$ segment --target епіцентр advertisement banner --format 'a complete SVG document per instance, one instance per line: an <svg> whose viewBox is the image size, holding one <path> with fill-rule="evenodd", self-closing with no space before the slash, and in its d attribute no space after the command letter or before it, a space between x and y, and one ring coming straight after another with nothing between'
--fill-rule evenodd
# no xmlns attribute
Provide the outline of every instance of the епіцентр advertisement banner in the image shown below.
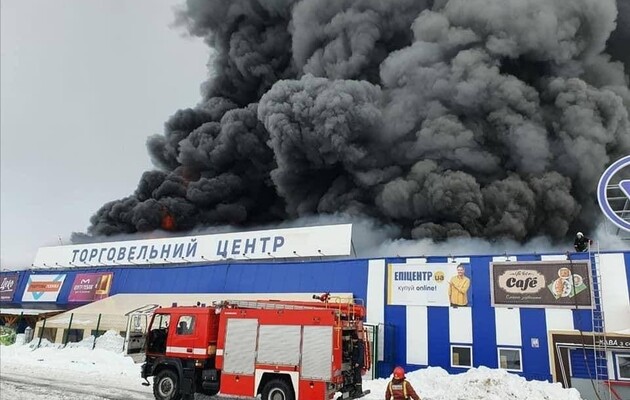
<svg viewBox="0 0 630 400"><path fill-rule="evenodd" d="M470 290L471 279L467 272L469 265L465 263L408 263L404 264L388 264L388 304L395 305L440 306L456 306L461 307L470 306L472 302Z"/></svg>

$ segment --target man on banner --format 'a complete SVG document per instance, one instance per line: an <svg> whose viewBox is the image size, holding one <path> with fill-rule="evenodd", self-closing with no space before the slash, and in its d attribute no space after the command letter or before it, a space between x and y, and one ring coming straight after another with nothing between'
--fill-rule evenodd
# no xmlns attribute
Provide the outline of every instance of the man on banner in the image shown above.
<svg viewBox="0 0 630 400"><path fill-rule="evenodd" d="M460 264L457 268L457 275L453 276L449 282L449 288L448 293L450 301L451 306L457 307L460 306L468 306L468 297L467 293L470 286L470 279L465 276L465 268L463 264Z"/></svg>

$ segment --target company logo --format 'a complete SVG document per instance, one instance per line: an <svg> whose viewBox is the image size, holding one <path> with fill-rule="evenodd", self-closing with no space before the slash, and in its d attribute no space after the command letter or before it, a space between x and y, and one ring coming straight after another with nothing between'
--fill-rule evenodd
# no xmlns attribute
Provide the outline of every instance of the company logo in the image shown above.
<svg viewBox="0 0 630 400"><path fill-rule="evenodd" d="M623 169L630 166L630 156L625 156L608 167L601 177L598 186L597 192L599 205L603 212L610 221L618 227L626 231L630 231L630 223L617 214L610 205L607 190L614 175ZM623 194L630 200L630 180L621 180L617 185Z"/></svg>
<svg viewBox="0 0 630 400"><path fill-rule="evenodd" d="M0 285L0 291L12 291L15 284L15 280L13 279L3 278L2 282Z"/></svg>
<svg viewBox="0 0 630 400"><path fill-rule="evenodd" d="M538 293L541 289L545 287L545 279L544 275L535 270L508 270L499 276L498 283L499 287L508 293L530 293L528 294Z"/></svg>

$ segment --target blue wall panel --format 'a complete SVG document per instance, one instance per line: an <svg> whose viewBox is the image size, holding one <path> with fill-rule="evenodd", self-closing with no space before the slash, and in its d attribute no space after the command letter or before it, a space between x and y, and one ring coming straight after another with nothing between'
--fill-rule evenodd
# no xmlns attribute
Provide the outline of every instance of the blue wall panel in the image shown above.
<svg viewBox="0 0 630 400"><path fill-rule="evenodd" d="M492 257L473 257L471 260L471 268L474 272L475 279L472 286L473 296L472 318L473 330L473 361L475 367L481 365L497 368L496 343L496 326L494 309L491 305L490 290L490 285L489 264L492 260Z"/></svg>
<svg viewBox="0 0 630 400"><path fill-rule="evenodd" d="M545 309L524 308L520 309L521 326L522 356L523 375L527 375L530 379L547 380L551 380L551 373L549 364L548 343ZM538 339L539 348L532 347L532 338Z"/></svg>
<svg viewBox="0 0 630 400"><path fill-rule="evenodd" d="M545 310L538 308L520 308L520 323L522 347L522 360L523 372L519 375L524 375L537 380L551 380L551 374L549 365L548 344ZM529 255L518 255L517 261L541 261L541 255L531 254ZM538 340L539 348L532 347L532 340L534 337Z"/></svg>
<svg viewBox="0 0 630 400"><path fill-rule="evenodd" d="M406 356L407 351L406 340L407 321L406 318L406 306L385 306L385 320L391 329L386 329L385 345L386 345L385 353L392 358L383 362L379 371L380 376L389 376L395 366L402 366L407 369Z"/></svg>
<svg viewBox="0 0 630 400"><path fill-rule="evenodd" d="M30 275L54 274L65 273L66 277L56 303L32 303L28 306L46 307L55 305L62 308L75 307L82 303L68 303L67 299L76 275L80 273L115 272L110 294L129 293L273 293L300 292L318 294L325 292L342 292L353 293L356 298L366 299L367 291L367 260L346 260L329 262L273 263L218 264L197 266L123 267L112 269L80 269L30 272L22 274L15 298L21 302L21 297Z"/></svg>
<svg viewBox="0 0 630 400"><path fill-rule="evenodd" d="M449 307L427 307L427 320L431 321L428 326L428 357L429 365L434 366L442 366L446 369L450 369L450 355L449 320Z"/></svg>

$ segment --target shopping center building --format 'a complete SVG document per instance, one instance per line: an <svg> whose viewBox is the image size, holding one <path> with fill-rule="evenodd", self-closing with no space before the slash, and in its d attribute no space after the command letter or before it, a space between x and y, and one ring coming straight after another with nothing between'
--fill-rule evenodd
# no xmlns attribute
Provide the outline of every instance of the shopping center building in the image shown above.
<svg viewBox="0 0 630 400"><path fill-rule="evenodd" d="M340 301L354 300L366 305L374 357L373 376L386 377L397 364L411 370L435 365L455 374L477 366L502 368L530 379L557 381L580 390L586 398L595 382L597 387L612 387L620 398L630 398L630 251L551 254L521 254L362 258L352 257L350 224L288 229L42 248L30 270L1 273L2 303L0 314L7 322L21 315L41 315L35 330L35 337L61 343L77 341L113 328L127 338L126 351L140 350L151 311L160 306L206 304L225 299L311 299L313 294L330 293Z"/></svg>

